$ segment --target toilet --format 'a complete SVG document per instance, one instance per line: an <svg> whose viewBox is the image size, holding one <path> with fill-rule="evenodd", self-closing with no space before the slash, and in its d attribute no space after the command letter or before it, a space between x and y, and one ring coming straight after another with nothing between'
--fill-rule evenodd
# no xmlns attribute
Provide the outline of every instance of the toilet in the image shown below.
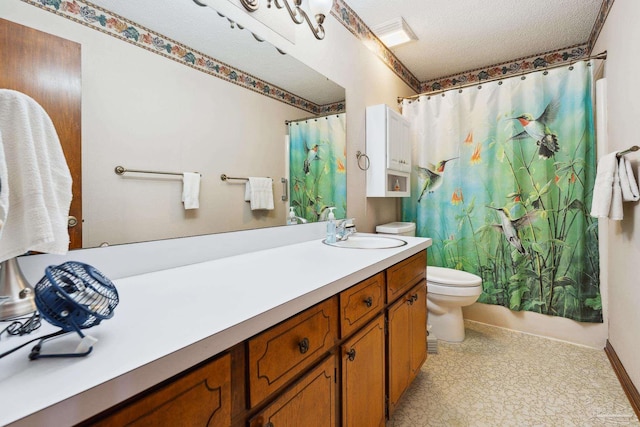
<svg viewBox="0 0 640 427"><path fill-rule="evenodd" d="M428 322L431 326L430 334L436 335L437 339L452 342L463 342L465 335L462 307L470 305L476 302L482 291L482 280L479 276L463 271L448 268L429 266L426 271L427 283L427 298ZM410 236L415 236L415 224L407 222L395 222L376 226L376 233Z"/></svg>

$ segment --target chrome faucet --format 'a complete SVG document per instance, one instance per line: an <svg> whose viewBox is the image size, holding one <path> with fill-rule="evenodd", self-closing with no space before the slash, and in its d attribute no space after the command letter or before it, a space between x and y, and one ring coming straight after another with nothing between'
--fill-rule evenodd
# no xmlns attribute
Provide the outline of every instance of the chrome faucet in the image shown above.
<svg viewBox="0 0 640 427"><path fill-rule="evenodd" d="M336 240L341 241L347 240L349 236L357 232L355 224L354 225L355 218L347 218L349 219L336 220Z"/></svg>

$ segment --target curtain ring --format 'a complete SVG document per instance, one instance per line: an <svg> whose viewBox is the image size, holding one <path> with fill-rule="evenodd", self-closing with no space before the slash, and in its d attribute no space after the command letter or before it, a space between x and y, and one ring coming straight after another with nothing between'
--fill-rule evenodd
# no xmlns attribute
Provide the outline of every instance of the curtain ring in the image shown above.
<svg viewBox="0 0 640 427"><path fill-rule="evenodd" d="M360 169L364 171L368 170L370 166L370 160L368 156L360 151L356 151L357 164L359 168ZM364 166L365 164L364 169L360 164L360 160L363 156L365 159Z"/></svg>

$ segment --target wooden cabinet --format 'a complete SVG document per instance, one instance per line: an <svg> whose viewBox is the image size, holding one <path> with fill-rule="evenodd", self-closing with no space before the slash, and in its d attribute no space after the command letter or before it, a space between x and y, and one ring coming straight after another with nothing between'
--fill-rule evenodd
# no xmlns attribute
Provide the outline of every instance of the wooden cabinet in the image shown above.
<svg viewBox="0 0 640 427"><path fill-rule="evenodd" d="M386 104L367 107L366 112L366 153L370 160L367 172L367 197L409 197L410 191L411 153L410 124L403 116L391 109Z"/></svg>
<svg viewBox="0 0 640 427"><path fill-rule="evenodd" d="M416 376L427 357L427 329L426 282L424 280L396 301L387 311L388 327L387 355L388 359L388 394L389 416L393 413L402 395Z"/></svg>
<svg viewBox="0 0 640 427"><path fill-rule="evenodd" d="M308 309L301 313L262 333L248 341L249 387L249 395L250 407L253 407L269 395L273 393L311 365L336 345L338 338L338 297L333 297Z"/></svg>
<svg viewBox="0 0 640 427"><path fill-rule="evenodd" d="M312 426L372 427L385 425L386 418L395 408L404 392L419 371L426 358L426 251L418 253L230 348L223 355L153 388L134 398L87 421L81 425L99 425L170 426L179 425L251 427Z"/></svg>
<svg viewBox="0 0 640 427"><path fill-rule="evenodd" d="M340 309L341 331L341 337L346 337L369 321L384 308L385 276L384 272L382 272L344 291L340 295Z"/></svg>
<svg viewBox="0 0 640 427"><path fill-rule="evenodd" d="M102 426L129 426L144 427L191 425L204 426L218 426L225 427L231 425L231 359L229 354L226 354L184 375L157 389L147 393L113 412L105 416L99 416L83 425Z"/></svg>
<svg viewBox="0 0 640 427"><path fill-rule="evenodd" d="M421 281L426 279L426 266L427 262L426 253L421 252L402 261L387 269L386 273L387 289L387 302L391 303Z"/></svg>
<svg viewBox="0 0 640 427"><path fill-rule="evenodd" d="M385 422L385 349L384 316L381 314L341 346L342 363L342 426L347 427L356 427L365 426L369 427L384 426Z"/></svg>
<svg viewBox="0 0 640 427"><path fill-rule="evenodd" d="M278 397L264 409L250 419L249 427L278 427L291 426L322 427L333 427L337 425L336 409L337 405L336 389L337 377L336 355L331 355Z"/></svg>

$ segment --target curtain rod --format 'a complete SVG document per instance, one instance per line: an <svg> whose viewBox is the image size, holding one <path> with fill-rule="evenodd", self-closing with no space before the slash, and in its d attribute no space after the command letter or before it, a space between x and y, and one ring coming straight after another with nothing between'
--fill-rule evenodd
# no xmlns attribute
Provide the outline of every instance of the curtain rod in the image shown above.
<svg viewBox="0 0 640 427"><path fill-rule="evenodd" d="M335 115L337 116L343 112L337 113L333 112L335 113L329 113L321 115L315 116L311 116L299 119L293 120L285 120L285 125L289 125L289 124L303 121L315 119L326 118L330 116Z"/></svg>
<svg viewBox="0 0 640 427"><path fill-rule="evenodd" d="M438 90L405 97L398 97L396 102L400 103L404 100L413 100L425 95L432 96L440 94L448 91L481 85L487 83L525 75L532 73L561 67L570 66L580 61L588 61L594 59L600 59L605 60L607 57L607 51L604 51L599 54L560 64L543 67L512 74L512 75L488 79L471 83L462 84L445 89Z"/></svg>

